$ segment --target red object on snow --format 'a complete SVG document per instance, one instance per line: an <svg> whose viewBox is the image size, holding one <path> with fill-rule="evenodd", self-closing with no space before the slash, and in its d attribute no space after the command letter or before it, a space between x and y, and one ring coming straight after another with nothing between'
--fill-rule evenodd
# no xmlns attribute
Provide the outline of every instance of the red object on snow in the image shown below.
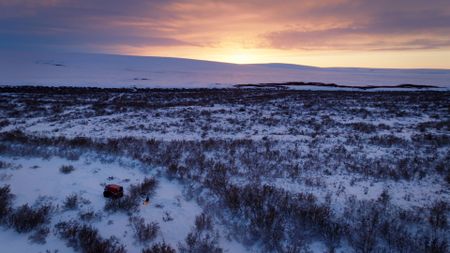
<svg viewBox="0 0 450 253"><path fill-rule="evenodd" d="M107 184L104 189L103 196L107 198L119 198L123 196L123 187L119 185L115 184Z"/></svg>

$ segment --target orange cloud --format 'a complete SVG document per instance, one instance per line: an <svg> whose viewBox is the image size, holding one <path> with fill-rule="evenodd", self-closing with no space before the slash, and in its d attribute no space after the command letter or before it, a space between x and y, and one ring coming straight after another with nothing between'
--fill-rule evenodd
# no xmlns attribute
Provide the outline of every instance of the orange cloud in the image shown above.
<svg viewBox="0 0 450 253"><path fill-rule="evenodd" d="M90 51L129 54L174 56L236 62L281 61L309 64L301 59L310 59L309 55L316 55L318 59L329 59L336 63L336 55L343 51L347 54L375 51L389 56L381 51L405 52L409 54L422 55L416 52L424 51L436 56L435 51L450 52L450 5L448 1L436 0L425 2L420 0L374 1L340 0L310 1L290 0L279 2L266 0L230 1L196 0L164 0L146 1L140 0L118 1L101 0L83 1L72 0L24 1L0 1L0 35L3 39L0 43L0 47L13 48L40 47L78 51ZM443 62L440 58L436 58L435 62Z"/></svg>

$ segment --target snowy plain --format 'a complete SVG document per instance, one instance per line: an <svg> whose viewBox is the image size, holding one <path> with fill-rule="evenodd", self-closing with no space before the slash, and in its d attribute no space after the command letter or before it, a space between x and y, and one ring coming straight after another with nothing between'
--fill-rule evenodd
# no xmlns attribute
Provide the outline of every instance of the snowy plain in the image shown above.
<svg viewBox="0 0 450 253"><path fill-rule="evenodd" d="M297 81L310 82L335 83L341 85L352 85L356 86L373 85L394 85L405 84L434 85L446 89L450 89L450 70L440 69L386 69L364 68L322 68L298 65L284 64L233 64L189 59L162 57L147 57L78 53L60 53L25 51L8 51L2 50L0 54L0 85L32 85L55 86L76 86L162 88L224 88L243 83L277 83ZM306 87L307 90L315 87Z"/></svg>
<svg viewBox="0 0 450 253"><path fill-rule="evenodd" d="M152 244L164 241L181 252L189 233L195 230L196 217L202 212L212 216L213 232L220 236L212 244L227 252L324 252L332 249L338 252L361 252L361 241L371 243L373 250L389 250L393 252L426 252L435 238L438 247L449 240L449 227L429 223L438 208L450 204L450 170L448 92L386 92L272 90L268 89L104 90L69 88L2 88L0 94L0 151L0 186L10 185L14 198L13 207L49 201L55 207L48 222L42 225L51 228L44 245L28 239L31 233L18 233L7 225L1 226L0 242L8 244L8 252L57 250L71 252L54 227L58 222L77 218L90 209L98 214L95 219L85 222L95 227L104 238L115 235L128 252L137 252ZM142 244L136 240L127 213L106 211L102 191L103 184L111 182L122 184L128 193L128 186L141 182L146 177L155 177L159 182L148 206L141 205L133 214L144 218L146 222L158 222L159 236ZM77 208L70 210L63 209L63 203L72 192L82 200ZM373 220L376 232L369 234L363 225L366 219ZM68 175L58 170L64 165L71 165L76 169ZM442 210L446 221L449 211L447 207ZM164 221L166 211L174 220ZM336 230L326 230L328 226L337 226ZM255 204L247 198L253 200L262 199Z"/></svg>

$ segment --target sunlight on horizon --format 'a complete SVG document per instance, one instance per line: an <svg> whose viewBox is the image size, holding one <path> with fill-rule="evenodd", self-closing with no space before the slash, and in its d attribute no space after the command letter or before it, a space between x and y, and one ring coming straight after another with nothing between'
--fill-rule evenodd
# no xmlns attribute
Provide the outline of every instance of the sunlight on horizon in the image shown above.
<svg viewBox="0 0 450 253"><path fill-rule="evenodd" d="M176 47L169 50L162 48L149 48L141 49L120 47L111 51L117 54L144 56L151 56L183 58L239 64L251 64L280 63L324 67L351 67L374 68L396 68L400 69L417 68L422 68L449 69L450 50L432 50L400 51L369 51L361 52L331 51L326 53L319 51L295 51L295 53L274 49L265 49L221 48L214 48L210 49L191 47L187 48L183 47Z"/></svg>
<svg viewBox="0 0 450 253"><path fill-rule="evenodd" d="M203 1L198 0L180 1L136 1L131 5L125 2L106 4L94 1L39 1L11 1L0 2L0 33L3 38L0 42L0 49L59 50L82 52L94 52L149 56L177 57L235 63L286 63L327 67L423 68L450 68L450 5L440 0L433 4L417 1L405 3L401 1L347 1L335 0L313 1L284 1L282 5L271 1Z"/></svg>

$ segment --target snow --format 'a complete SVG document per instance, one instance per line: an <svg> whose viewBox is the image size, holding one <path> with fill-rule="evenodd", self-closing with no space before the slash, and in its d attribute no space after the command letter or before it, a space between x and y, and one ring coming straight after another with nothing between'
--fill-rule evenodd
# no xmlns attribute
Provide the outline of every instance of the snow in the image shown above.
<svg viewBox="0 0 450 253"><path fill-rule="evenodd" d="M61 220L78 219L77 215L79 210L101 212L105 202L102 193L104 183L119 183L126 189L131 184L141 182L143 178L149 175L137 166L124 166L123 162L104 163L95 158L83 155L78 161L71 161L57 157L47 159L37 158L21 158L1 157L2 161L16 165L14 169L1 172L12 176L3 179L2 184L9 184L15 196L14 202L15 206L26 204L32 205L38 199L44 197L53 204L61 207L65 198L71 194L75 193L84 200L88 200L90 204L83 204L78 211L68 211L58 210L52 218L52 226ZM168 181L162 177L155 196L151 198L151 204L147 206L141 206L138 214L145 218L147 222L156 221L161 228L157 241L165 241L173 246L185 238L194 223L195 216L201 213L201 208L193 201L187 201L183 199L180 185L175 181ZM101 221L92 224L101 231L102 236L107 237L114 235L120 239L128 248L129 252L139 252L143 245L135 244L132 232L128 223L128 216L121 213L111 214L103 213ZM6 242L9 238L14 237L11 246L7 246L8 252L26 252L28 248L36 249L28 243L23 243L23 238L11 230L6 230L2 227L0 234L0 241ZM69 174L64 174L59 171L60 166L70 164L76 169ZM62 241L53 245L53 240L58 241L52 234L50 240L46 246L59 247L67 251L61 246ZM166 211L170 213L173 221L165 222L161 219ZM114 176L114 180L108 180L109 176ZM155 207L158 203L162 208ZM112 224L107 223L112 220Z"/></svg>
<svg viewBox="0 0 450 253"><path fill-rule="evenodd" d="M93 154L88 154L75 161L59 157L53 157L46 159L40 158L0 156L0 160L11 165L9 169L0 170L0 185L8 184L15 196L14 206L19 206L25 204L33 205L39 199L51 202L54 206L58 206L57 210L52 217L50 228L60 221L66 221L72 219L78 220L80 212L93 211L101 214L101 219L90 224L99 230L101 235L105 238L112 236L119 238L120 242L125 245L128 252L140 252L145 245L137 243L133 237L133 233L126 214L102 212L105 200L102 194L104 183L117 183L127 189L130 184L139 183L147 176L156 176L159 182L155 195L151 197L149 205L141 205L136 215L143 217L147 223L157 222L160 228L157 238L153 242L165 242L175 247L186 238L194 224L195 217L202 212L202 208L193 200L187 200L183 197L181 185L175 180L169 180L163 177L157 176L157 169L144 168L131 160L123 158L98 157ZM11 253L28 252L44 252L48 249L57 249L61 252L73 252L73 248L67 248L63 241L59 239L51 232L47 238L47 243L43 245L27 242L29 234L18 234L14 230L0 227L0 245L7 245L6 250ZM74 193L81 197L83 203L77 210L64 210L62 205L66 197ZM220 238L224 252L248 252L241 244L224 238ZM72 165L76 169L69 174L63 174L58 169L63 165ZM167 212L173 220L167 221L162 220ZM111 175L114 179L108 180Z"/></svg>
<svg viewBox="0 0 450 253"><path fill-rule="evenodd" d="M114 109L115 98L123 97L125 102L143 98L141 94L127 92L110 94L105 113L95 113L91 105L97 101L90 94L78 95L72 103L68 102L73 95L3 93L1 115L10 122L0 132L12 131L18 129L33 136L58 136L69 138L84 136L97 141L128 136L141 140L156 139L166 144L174 140L203 140L210 138L223 141L250 139L262 147L234 152L251 151L253 155L263 155L264 139L268 137L271 151L280 152L277 162L261 156L261 170L254 175L238 156L235 163L228 163L236 166L238 171L230 179L235 185L242 186L250 183L267 184L292 193L311 193L322 203L328 199L335 214L343 213L349 199L364 200L377 200L384 190L388 191L392 205L403 210L422 211L436 201L450 202L450 188L442 175L435 170L435 163L444 162L448 152L448 145L442 144L434 148L411 141L411 136L422 133L418 125L429 122L439 123L446 119L448 99L445 92L400 94L384 93L379 94L302 92L296 95L267 96L261 103L241 103L253 96L276 95L277 92L248 90L231 103L223 99L203 104L178 90L162 93L177 94L176 101L187 101L194 105L164 106L175 102L167 99L155 108L150 106L158 92L152 91L144 98L150 105L126 110ZM95 211L102 218L91 222L103 237L116 236L129 252L139 252L145 246L136 242L126 214L103 212L104 199L101 193L105 183L120 183L126 190L129 185L142 181L144 177L153 176L158 179L159 185L148 206L140 205L138 214L148 222L158 222L161 231L153 242L165 241L175 248L191 230L197 215L208 210L208 204L216 200L204 190L191 199L187 199L188 186L195 183L196 179L170 180L163 175L161 165L144 165L130 157L124 157L89 150L79 151L82 156L71 160L55 156L47 157L31 157L33 152L12 156L0 153L0 160L11 165L0 169L0 185L9 184L15 196L14 207L44 199L60 206L52 217L51 229L57 222L79 218L80 211ZM342 156L355 164L372 165L370 158L396 169L396 162L402 158L415 157L433 160L428 168L420 165L425 175L406 179L352 172L345 163L337 162L341 154L327 158L340 145L347 150ZM43 252L47 249L58 249L62 252L73 252L51 232L45 245L32 244L28 239L29 234L18 234L12 229L0 228L0 243L7 246L8 252ZM238 243L232 229L218 222L213 225L220 232L219 245L227 252L260 252L261 243L250 246ZM61 210L64 199L74 192L87 202L74 211ZM202 149L202 155L215 162L229 162L228 152L219 149L215 150ZM370 142L371 137L395 136L409 144L378 145ZM376 126L375 132L359 132L351 127L354 122ZM314 238L308 246L314 252L326 252L326 245ZM424 133L448 135L448 128L430 128ZM45 109L30 111L26 102L35 100ZM76 169L67 176L58 170L63 165L72 165ZM175 161L188 168L186 156L192 153L185 149L181 158ZM60 100L67 102L60 112L55 112L50 108ZM338 252L353 252L344 240ZM289 172L290 166L299 164L297 173ZM172 217L172 221L163 220L167 212ZM48 154L53 154L56 147L48 147ZM353 142L346 142L356 135L360 138ZM383 123L390 128L378 127ZM358 160L370 162L361 164ZM304 162L314 160L314 164ZM320 129L313 129L320 124Z"/></svg>
<svg viewBox="0 0 450 253"><path fill-rule="evenodd" d="M217 88L230 87L235 84L244 83L260 83L296 81L311 82L336 83L342 85L395 85L407 83L412 84L435 85L450 89L450 70L438 69L377 69L355 68L320 68L296 65L276 64L234 64L186 59L179 58L126 56L98 54L34 52L16 51L0 51L0 85L26 85L123 87L180 88L196 88L200 87ZM334 88L312 87L293 87L297 89L313 89L326 90Z"/></svg>
<svg viewBox="0 0 450 253"><path fill-rule="evenodd" d="M33 252L45 253L47 249L51 251L49 252L54 252L54 250L59 250L59 252L69 253L76 252L71 248L67 247L64 242L56 237L51 233L49 235L46 239L47 243L43 245L39 244L29 243L27 242L28 234L18 234L14 230L8 229L3 228L5 227L0 227L0 245L2 245L2 252L14 253Z"/></svg>

